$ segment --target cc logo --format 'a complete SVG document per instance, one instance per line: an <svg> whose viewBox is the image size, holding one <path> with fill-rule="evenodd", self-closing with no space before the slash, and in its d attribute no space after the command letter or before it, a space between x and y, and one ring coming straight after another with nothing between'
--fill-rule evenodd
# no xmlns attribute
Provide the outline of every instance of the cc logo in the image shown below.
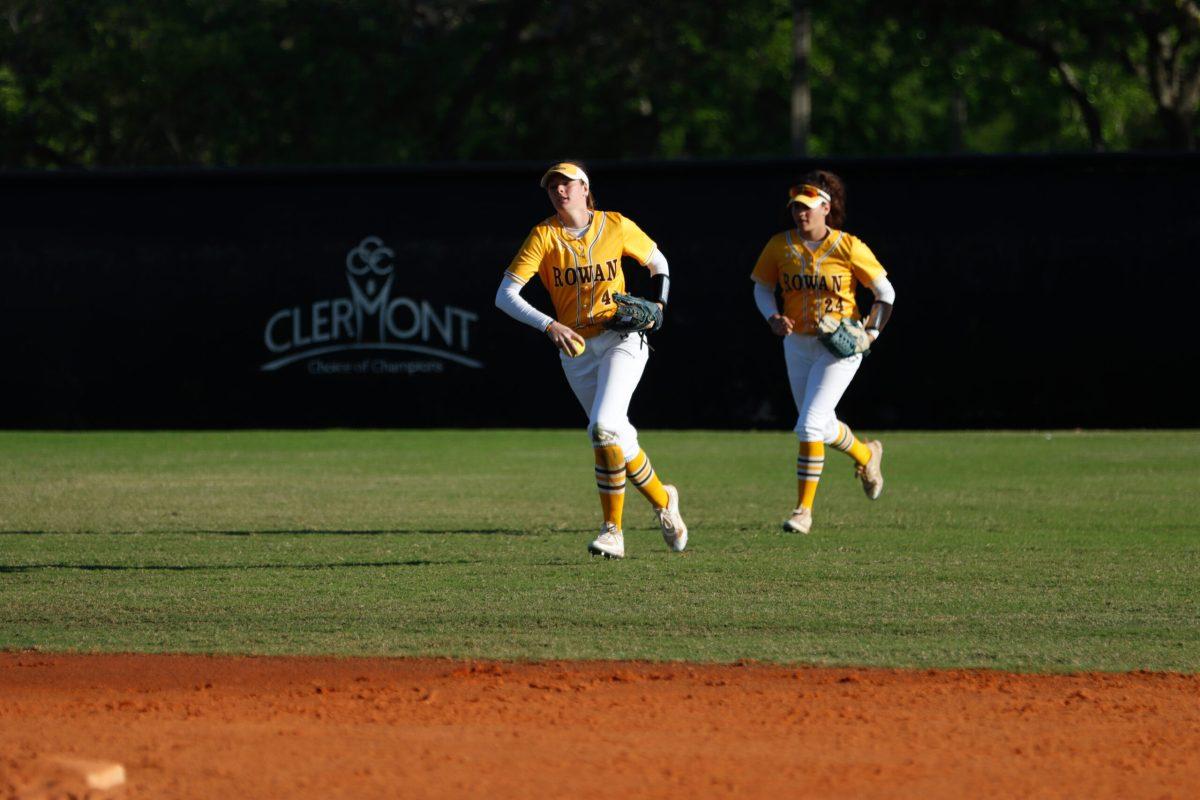
<svg viewBox="0 0 1200 800"><path fill-rule="evenodd" d="M381 239L374 236L368 236L361 241L359 245L348 252L346 258L346 267L351 274L358 276L365 275L369 272L382 276L392 272L394 253L390 248L384 247Z"/></svg>

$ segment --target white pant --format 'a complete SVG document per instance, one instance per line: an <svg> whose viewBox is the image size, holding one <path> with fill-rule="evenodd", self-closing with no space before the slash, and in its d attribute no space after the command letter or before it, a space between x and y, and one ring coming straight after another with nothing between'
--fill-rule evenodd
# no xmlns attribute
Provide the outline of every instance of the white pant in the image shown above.
<svg viewBox="0 0 1200 800"><path fill-rule="evenodd" d="M628 420L628 407L648 361L649 349L642 337L636 334L620 335L609 330L587 340L585 353L573 358L560 353L563 370L571 387L588 417L588 433L591 438L598 429L615 435L626 461L633 460L639 449L636 431Z"/></svg>
<svg viewBox="0 0 1200 800"><path fill-rule="evenodd" d="M812 441L833 442L837 435L837 421L835 408L860 366L863 358L861 354L839 359L827 350L813 335L790 334L784 338L783 346L790 386L798 413L798 418L794 429L800 441Z"/></svg>

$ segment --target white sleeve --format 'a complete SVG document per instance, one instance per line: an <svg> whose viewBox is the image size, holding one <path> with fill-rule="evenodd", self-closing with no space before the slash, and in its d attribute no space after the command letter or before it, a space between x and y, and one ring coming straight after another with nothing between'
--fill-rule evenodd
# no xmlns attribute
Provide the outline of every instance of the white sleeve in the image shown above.
<svg viewBox="0 0 1200 800"><path fill-rule="evenodd" d="M667 261L660 250L656 249L646 264L649 270L651 275L669 275L669 269Z"/></svg>
<svg viewBox="0 0 1200 800"><path fill-rule="evenodd" d="M754 281L754 299L759 311L765 319L769 319L774 315L779 313L776 301L774 287Z"/></svg>
<svg viewBox="0 0 1200 800"><path fill-rule="evenodd" d="M886 276L880 276L869 286L874 295L876 301L894 304L895 300L895 292L894 288Z"/></svg>
<svg viewBox="0 0 1200 800"><path fill-rule="evenodd" d="M519 295L523 284L510 275L506 273L498 289L495 300L496 306L510 316L519 321L544 332L554 319L538 310Z"/></svg>

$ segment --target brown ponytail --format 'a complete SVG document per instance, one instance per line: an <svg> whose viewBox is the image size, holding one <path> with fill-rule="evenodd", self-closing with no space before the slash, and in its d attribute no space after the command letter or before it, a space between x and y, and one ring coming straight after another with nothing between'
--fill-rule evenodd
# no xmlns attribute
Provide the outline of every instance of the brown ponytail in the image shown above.
<svg viewBox="0 0 1200 800"><path fill-rule="evenodd" d="M839 176L827 170L815 170L805 175L801 180L801 184L811 184L828 192L831 198L830 211L827 217L827 224L835 228L841 228L845 220L846 214L846 196L844 184Z"/></svg>

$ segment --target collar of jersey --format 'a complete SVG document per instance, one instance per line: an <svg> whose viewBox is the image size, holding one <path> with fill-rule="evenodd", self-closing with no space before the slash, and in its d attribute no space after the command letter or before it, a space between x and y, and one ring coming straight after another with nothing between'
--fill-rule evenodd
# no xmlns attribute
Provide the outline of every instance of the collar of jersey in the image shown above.
<svg viewBox="0 0 1200 800"><path fill-rule="evenodd" d="M581 233L577 236L570 232L557 214L553 216L554 221L556 222L560 230L560 234L564 240L585 242L597 227L596 223L602 212L598 210L593 210L591 218L588 224Z"/></svg>
<svg viewBox="0 0 1200 800"><path fill-rule="evenodd" d="M816 249L810 249L804 244L805 240L800 236L798 227L787 232L787 241L792 250L803 260L820 261L835 249L842 236L842 231L829 227L827 234ZM803 259L806 254L809 259Z"/></svg>

